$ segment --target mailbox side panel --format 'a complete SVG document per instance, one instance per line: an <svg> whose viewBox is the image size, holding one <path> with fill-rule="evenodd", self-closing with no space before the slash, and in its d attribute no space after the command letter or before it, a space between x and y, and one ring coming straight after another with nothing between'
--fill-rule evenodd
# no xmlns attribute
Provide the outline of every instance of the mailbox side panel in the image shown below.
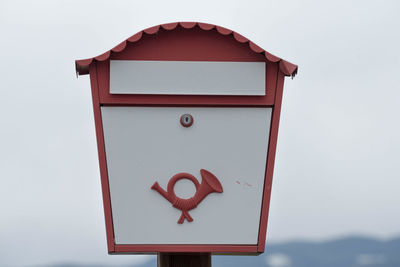
<svg viewBox="0 0 400 267"><path fill-rule="evenodd" d="M277 79L275 99L275 104L272 113L269 142L268 149L266 171L265 177L265 181L261 214L259 233L258 248L258 253L263 253L265 249L266 233L267 229L270 201L274 167L278 134L280 116L283 91L284 80L285 76L281 72L277 71Z"/></svg>
<svg viewBox="0 0 400 267"><path fill-rule="evenodd" d="M97 143L99 159L99 163L102 189L103 203L105 218L106 228L107 242L108 252L112 254L115 250L114 236L111 205L109 186L108 175L105 152L103 129L100 106L98 84L97 65L93 63L90 67L90 77L92 93L92 97L94 114L96 134Z"/></svg>

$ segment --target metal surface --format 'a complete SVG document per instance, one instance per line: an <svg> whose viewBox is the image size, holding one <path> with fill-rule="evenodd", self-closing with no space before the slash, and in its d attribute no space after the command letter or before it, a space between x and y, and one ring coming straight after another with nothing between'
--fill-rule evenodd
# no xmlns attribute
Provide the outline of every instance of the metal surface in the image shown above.
<svg viewBox="0 0 400 267"><path fill-rule="evenodd" d="M209 252L217 254L245 253L250 254L255 254L264 252L273 172L281 106L284 76L293 76L297 71L297 66L272 55L258 47L242 36L224 28L209 24L197 23L171 23L150 28L136 34L111 50L95 58L76 61L76 69L79 74L90 74L98 151L107 236L108 253L136 253ZM266 162L266 166L262 198L262 206L256 244L212 244L208 243L196 244L124 244L116 243L115 236L115 223L113 219L113 210L111 206L109 167L107 163L101 109L102 107L119 106L185 107L251 107L255 108L270 107L272 111L272 117ZM174 95L110 95L110 59L117 60L215 61L266 62L266 74L265 96L200 96L188 95L184 96ZM196 116L196 122L191 128L183 129L177 120L182 113L175 116L175 121L182 130L189 131L198 124ZM192 174L198 169L189 170ZM167 184L167 179L162 185Z"/></svg>
<svg viewBox="0 0 400 267"><path fill-rule="evenodd" d="M222 193L223 189L221 184L217 177L207 170L201 169L200 171L202 178L201 185L198 181L194 176L188 173L179 173L175 175L169 180L167 190L166 192L156 181L150 189L156 190L176 208L182 211L181 216L178 221L178 224L182 224L186 218L187 222L192 222L193 220L188 211L193 209L197 207L200 203L208 194L213 193ZM195 185L196 191L195 195L192 197L183 199L179 197L175 194L174 188L177 182L183 179L188 179Z"/></svg>
<svg viewBox="0 0 400 267"><path fill-rule="evenodd" d="M257 244L261 209L271 113L271 108L267 108L157 107L107 107L101 107L102 115L114 228L115 244L238 244L242 245ZM192 223L176 224L182 210L175 208L159 194L150 188L156 180L162 188L171 187L170 178L179 172L189 173L199 178L201 168L205 168L216 176L223 187L223 194L209 194L198 207L190 211L190 215L195 219ZM189 113L196 117L196 123L190 128L183 128L176 118L183 113ZM176 192L192 191L193 186L191 182L180 181L176 185L183 189Z"/></svg>
<svg viewBox="0 0 400 267"><path fill-rule="evenodd" d="M110 94L110 65L108 61L96 62L96 74L98 78L98 90L100 103L106 105L158 105L181 106L273 106L275 99L275 91L277 74L280 73L277 63L265 62L266 66L266 78L265 95L261 96L248 96L244 97L227 95L223 96L219 95L157 95L135 94L137 95L126 94L122 95L118 94ZM237 42L227 42L223 39L221 44L216 41L209 41L203 44L210 53L208 55L210 59L217 58L221 60L230 61L244 60L245 61L256 61L260 60L260 55L253 53L238 57L235 55L242 53L243 48L236 48L231 46ZM164 60L171 60L179 56L173 47L165 48L155 57L152 53L151 43L147 44L141 50L139 55L135 49L127 50L124 57L136 59L146 57L151 57L151 59ZM198 44L180 42L179 52L186 53L184 57L192 55L190 52L193 45ZM158 45L167 46L173 40L161 38L157 41ZM210 40L206 39L197 38L198 42ZM230 49L224 49L226 45Z"/></svg>
<svg viewBox="0 0 400 267"><path fill-rule="evenodd" d="M262 208L261 210L260 227L258 242L258 252L264 252L265 247L267 227L269 211L271 192L275 159L277 142L279 125L281 108L283 93L284 79L284 75L281 73L279 73L277 79L276 92L275 105L272 114L270 133L266 166L265 179Z"/></svg>
<svg viewBox="0 0 400 267"><path fill-rule="evenodd" d="M158 267L211 267L212 264L211 259L211 254L209 253L197 253L193 254L175 253L159 253L158 256Z"/></svg>
<svg viewBox="0 0 400 267"><path fill-rule="evenodd" d="M183 114L180 119L180 121L181 125L187 128L188 127L192 126L194 122L193 116L190 114Z"/></svg>
<svg viewBox="0 0 400 267"><path fill-rule="evenodd" d="M117 54L124 51L130 44L140 42L143 37L149 35L158 35L160 32L165 31L172 32L181 29L189 30L192 29L200 29L204 31L213 31L228 38L233 38L239 45L247 44L249 50L263 55L267 61L279 64L280 71L287 76L296 76L298 66L271 54L255 44L243 36L231 30L216 25L197 22L177 22L173 23L163 24L146 29L135 34L110 50L96 57L75 61L76 70L79 75L89 74L89 65L97 61L104 61L109 59L113 54ZM200 50L200 54L204 53L204 51Z"/></svg>
<svg viewBox="0 0 400 267"><path fill-rule="evenodd" d="M265 95L265 70L266 66L265 62L216 62L194 61L159 61L129 60L110 60L110 94L151 94L176 95Z"/></svg>

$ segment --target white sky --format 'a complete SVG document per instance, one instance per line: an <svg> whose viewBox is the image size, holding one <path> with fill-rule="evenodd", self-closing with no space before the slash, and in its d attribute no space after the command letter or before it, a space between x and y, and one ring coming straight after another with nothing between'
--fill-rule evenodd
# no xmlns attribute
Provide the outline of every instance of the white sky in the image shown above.
<svg viewBox="0 0 400 267"><path fill-rule="evenodd" d="M400 35L399 2L395 1L175 1L49 1L21 1L1 0L0 5L1 60L0 111L0 212L0 266L16 266L57 262L120 263L145 260L137 256L107 256L95 135L88 75L75 79L74 60L98 55L140 30L157 24L178 21L200 21L220 25L239 32L270 52L299 65L299 74L294 80L286 79L268 231L268 242L296 239L309 239L318 240L350 234L364 234L387 239L400 234L400 166L399 162L400 142L400 89L398 84Z"/></svg>

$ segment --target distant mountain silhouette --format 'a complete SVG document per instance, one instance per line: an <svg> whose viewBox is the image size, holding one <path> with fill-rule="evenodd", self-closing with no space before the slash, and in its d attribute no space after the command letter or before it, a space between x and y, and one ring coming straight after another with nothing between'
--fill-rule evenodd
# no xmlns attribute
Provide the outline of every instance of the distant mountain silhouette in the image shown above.
<svg viewBox="0 0 400 267"><path fill-rule="evenodd" d="M277 267L356 267L360 266L365 267L400 267L400 238L384 241L380 241L375 239L362 237L349 237L323 242L289 242L277 244L267 244L265 253L259 256L212 256L213 267L258 267L262 266ZM156 259L155 258L141 265L129 265L124 267L157 267ZM53 265L50 267L92 267L100 265L63 264L61 265Z"/></svg>

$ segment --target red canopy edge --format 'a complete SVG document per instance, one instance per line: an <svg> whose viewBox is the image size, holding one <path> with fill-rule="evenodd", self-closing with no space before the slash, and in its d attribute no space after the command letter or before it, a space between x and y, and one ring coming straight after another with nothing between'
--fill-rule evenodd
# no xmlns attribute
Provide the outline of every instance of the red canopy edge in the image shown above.
<svg viewBox="0 0 400 267"><path fill-rule="evenodd" d="M170 23L154 26L141 31L135 34L108 51L98 56L88 59L76 60L75 63L76 71L78 75L82 75L89 74L89 65L95 61L104 61L108 59L112 53L122 52L126 48L127 42L131 42L131 43L139 41L142 37L144 33L152 35L157 33L161 29L169 31L176 29L178 26L187 29L195 28L196 26L205 31L211 30L215 28L220 35L228 35L232 34L235 40L240 43L248 43L250 49L257 53L263 54L268 61L275 63L279 63L280 70L284 75L293 77L297 74L298 66L282 59L266 51L249 40L245 37L233 31L226 28L211 24L195 22L177 22L175 23Z"/></svg>

